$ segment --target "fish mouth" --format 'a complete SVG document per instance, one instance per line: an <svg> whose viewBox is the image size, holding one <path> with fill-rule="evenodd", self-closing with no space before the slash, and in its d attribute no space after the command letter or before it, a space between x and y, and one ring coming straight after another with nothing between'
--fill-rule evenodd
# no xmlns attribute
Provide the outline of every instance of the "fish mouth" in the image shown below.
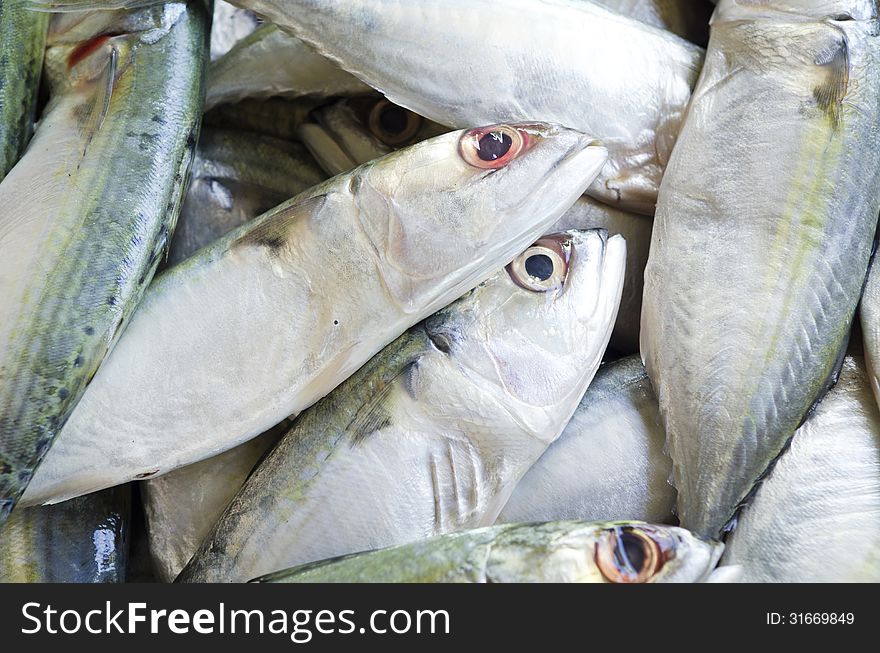
<svg viewBox="0 0 880 653"><path fill-rule="evenodd" d="M553 125L537 123L510 123L511 127L528 131L540 139L548 139L565 131L578 135L569 146L543 174L540 182L531 192L527 193L516 203L503 207L505 211L520 212L534 210L534 205L550 197L557 197L561 194L554 191L554 186L559 184L559 171L563 168L580 168L579 177L586 182L579 185L583 187L578 195L582 195L593 182L608 162L608 150L601 141L589 135ZM563 214L573 202L559 203L559 215ZM573 170L566 178L575 177ZM575 186L572 182L565 186Z"/></svg>
<svg viewBox="0 0 880 653"><path fill-rule="evenodd" d="M306 121L297 128L297 133L303 144L318 162L328 173L339 174L355 168L358 164L354 157L346 148L343 142L337 138L335 133L326 128L313 116L310 120Z"/></svg>

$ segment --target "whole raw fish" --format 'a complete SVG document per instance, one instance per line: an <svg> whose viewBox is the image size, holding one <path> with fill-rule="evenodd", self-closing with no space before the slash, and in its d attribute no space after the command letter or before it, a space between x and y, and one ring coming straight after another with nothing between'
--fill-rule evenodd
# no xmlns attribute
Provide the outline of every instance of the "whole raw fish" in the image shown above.
<svg viewBox="0 0 880 653"><path fill-rule="evenodd" d="M203 95L202 67L207 55L208 16L204 4L194 0L123 12L64 13L53 20L45 59L50 100L26 154L0 185L0 370L0 526L10 512L136 306L163 253L176 220L198 129Z"/></svg>
<svg viewBox="0 0 880 653"><path fill-rule="evenodd" d="M642 354L664 417L682 525L706 536L717 536L758 479L782 449L831 382L842 355L865 278L880 207L880 40L874 13L859 13L860 2L738 2L721 0L715 13L706 64L683 130L663 182L646 273L641 332ZM851 9L854 20L842 18Z"/></svg>
<svg viewBox="0 0 880 653"><path fill-rule="evenodd" d="M0 5L0 182L20 158L32 135L39 86L45 48L48 17L45 13L30 11L28 0L1 0Z"/></svg>

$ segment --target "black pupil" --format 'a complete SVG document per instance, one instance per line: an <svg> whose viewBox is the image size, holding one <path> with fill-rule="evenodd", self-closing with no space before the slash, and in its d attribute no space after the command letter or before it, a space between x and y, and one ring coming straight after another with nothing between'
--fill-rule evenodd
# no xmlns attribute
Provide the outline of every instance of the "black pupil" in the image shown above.
<svg viewBox="0 0 880 653"><path fill-rule="evenodd" d="M553 262L549 256L542 254L533 255L526 259L525 264L526 271L529 275L542 281L548 280L553 275Z"/></svg>
<svg viewBox="0 0 880 653"><path fill-rule="evenodd" d="M630 572L636 576L642 570L646 560L646 556L644 548L644 543L641 538L631 533L624 532L618 536L618 544L615 551L618 567L622 570Z"/></svg>
<svg viewBox="0 0 880 653"><path fill-rule="evenodd" d="M404 109L400 107L389 105L381 110L379 117L379 124L382 130L386 133L395 135L401 133L407 128L408 120L408 112Z"/></svg>
<svg viewBox="0 0 880 653"><path fill-rule="evenodd" d="M509 134L502 132L491 132L481 137L479 143L479 150L478 155L481 160L486 161L494 161L502 157L507 154L511 147L513 142Z"/></svg>

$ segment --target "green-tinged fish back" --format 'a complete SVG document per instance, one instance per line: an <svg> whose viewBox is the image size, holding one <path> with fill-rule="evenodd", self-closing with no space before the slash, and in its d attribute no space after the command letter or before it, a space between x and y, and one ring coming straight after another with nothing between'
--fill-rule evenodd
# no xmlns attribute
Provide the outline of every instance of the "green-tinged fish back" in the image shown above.
<svg viewBox="0 0 880 653"><path fill-rule="evenodd" d="M131 499L130 485L124 485L54 505L19 509L11 516L0 535L0 582L27 583L69 582L76 583L115 583L125 581L128 554Z"/></svg>
<svg viewBox="0 0 880 653"><path fill-rule="evenodd" d="M260 577L253 582L290 583L345 582L398 583L434 582L447 583L573 582L590 583L698 582L707 579L721 553L721 545L698 540L686 531L672 527L654 526L638 522L600 522L564 521L533 524L510 524L465 531L402 546L355 554L304 565ZM656 560L657 564L643 563L639 569L622 569L623 550L626 546L631 555L637 547Z"/></svg>
<svg viewBox="0 0 880 653"><path fill-rule="evenodd" d="M517 527L510 525L505 525L458 533L414 544L371 552L364 552L303 565L259 578L255 582L283 583L352 582L396 583L485 582L486 567L496 538Z"/></svg>
<svg viewBox="0 0 880 653"><path fill-rule="evenodd" d="M0 203L15 207L0 218L0 303L4 303L0 328L0 525L13 507L140 299L162 256L175 225L198 132L203 94L203 67L207 51L208 16L203 2L174 3L129 14L95 16L102 34L111 33L117 19L128 31L78 42L58 27L45 57L54 92L28 154L0 186Z"/></svg>
<svg viewBox="0 0 880 653"><path fill-rule="evenodd" d="M28 0L1 0L0 5L0 182L23 153L31 136L45 48L48 14L28 10Z"/></svg>

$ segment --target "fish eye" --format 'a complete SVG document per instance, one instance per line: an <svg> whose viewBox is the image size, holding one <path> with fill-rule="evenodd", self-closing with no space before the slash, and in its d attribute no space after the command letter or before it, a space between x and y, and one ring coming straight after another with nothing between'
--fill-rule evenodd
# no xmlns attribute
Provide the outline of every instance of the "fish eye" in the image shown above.
<svg viewBox="0 0 880 653"><path fill-rule="evenodd" d="M497 125L488 127L470 130L463 135L460 144L461 154L465 161L474 167L486 169L498 169L507 165L528 147L530 141L527 133L507 125Z"/></svg>
<svg viewBox="0 0 880 653"><path fill-rule="evenodd" d="M663 567L667 559L669 549L667 543L658 541L650 531L634 527L615 527L605 531L596 546L595 561L605 579L613 583L644 583L650 581Z"/></svg>
<svg viewBox="0 0 880 653"><path fill-rule="evenodd" d="M389 146L399 146L406 143L416 136L423 123L422 117L415 113L392 103L387 100L383 99L377 102L370 111L368 119L368 127L373 135Z"/></svg>
<svg viewBox="0 0 880 653"><path fill-rule="evenodd" d="M542 238L508 265L508 272L514 282L524 289L536 292L546 292L560 288L564 285L568 273L571 247L569 238L564 234L559 234Z"/></svg>

